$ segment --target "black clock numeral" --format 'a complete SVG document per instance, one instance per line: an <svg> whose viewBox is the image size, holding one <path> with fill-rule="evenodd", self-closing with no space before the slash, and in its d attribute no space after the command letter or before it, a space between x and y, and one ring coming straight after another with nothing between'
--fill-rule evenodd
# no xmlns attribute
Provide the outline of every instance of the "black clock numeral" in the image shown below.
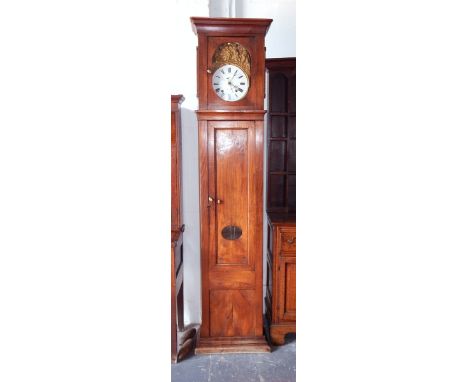
<svg viewBox="0 0 468 382"><path fill-rule="evenodd" d="M217 78L222 78L220 76L216 75Z"/></svg>
<svg viewBox="0 0 468 382"><path fill-rule="evenodd" d="M242 74L239 78L238 76L239 79L244 77L243 76Z"/></svg>
<svg viewBox="0 0 468 382"><path fill-rule="evenodd" d="M224 75L225 73L223 69L222 68L221 71Z"/></svg>
<svg viewBox="0 0 468 382"><path fill-rule="evenodd" d="M215 91L218 92L219 92L220 88L216 88Z"/></svg>
<svg viewBox="0 0 468 382"><path fill-rule="evenodd" d="M219 83L214 83L214 85L219 85Z"/></svg>
<svg viewBox="0 0 468 382"><path fill-rule="evenodd" d="M240 85L245 85L245 82L241 82Z"/></svg>
<svg viewBox="0 0 468 382"><path fill-rule="evenodd" d="M231 73L231 67L228 67L228 72Z"/></svg>
<svg viewBox="0 0 468 382"><path fill-rule="evenodd" d="M234 78L238 70L236 70L233 76Z"/></svg>
<svg viewBox="0 0 468 382"><path fill-rule="evenodd" d="M239 91L242 92L243 92L243 89L239 88Z"/></svg>

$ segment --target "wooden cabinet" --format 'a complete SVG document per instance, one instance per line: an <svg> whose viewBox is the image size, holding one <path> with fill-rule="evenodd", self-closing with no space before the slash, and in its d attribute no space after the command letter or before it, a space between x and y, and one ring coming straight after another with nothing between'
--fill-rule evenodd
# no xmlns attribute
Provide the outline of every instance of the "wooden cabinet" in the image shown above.
<svg viewBox="0 0 468 382"><path fill-rule="evenodd" d="M275 58L266 60L266 65L268 76L268 98L267 131L268 160L267 165L268 180L267 189L267 211L284 212L295 212L296 208L296 58Z"/></svg>
<svg viewBox="0 0 468 382"><path fill-rule="evenodd" d="M174 362L183 357L191 348L196 334L196 328L185 328L184 324L183 279L183 234L184 228L182 216L181 157L181 128L180 105L184 99L182 95L173 95L171 98L171 361Z"/></svg>
<svg viewBox="0 0 468 382"><path fill-rule="evenodd" d="M202 321L196 354L238 352L266 352L271 351L263 334L263 263L262 258L263 208L264 96L265 51L264 47L265 35L272 20L268 19L204 18L192 17L192 27L198 38L197 60L198 68L197 75L199 106L198 110L200 202L202 303Z"/></svg>
<svg viewBox="0 0 468 382"><path fill-rule="evenodd" d="M270 337L274 345L283 344L285 334L296 331L296 226L295 222L296 198L296 58L276 58L266 60L266 66L268 74L267 150L268 154L267 171L267 200L266 207L268 219L267 266L267 289L265 298L266 308L266 314L269 324Z"/></svg>
<svg viewBox="0 0 468 382"><path fill-rule="evenodd" d="M268 220L267 261L267 289L265 299L266 309L266 313L269 325L270 337L273 344L277 345L284 344L284 337L287 333L296 332L296 232L295 215L279 213L268 213Z"/></svg>

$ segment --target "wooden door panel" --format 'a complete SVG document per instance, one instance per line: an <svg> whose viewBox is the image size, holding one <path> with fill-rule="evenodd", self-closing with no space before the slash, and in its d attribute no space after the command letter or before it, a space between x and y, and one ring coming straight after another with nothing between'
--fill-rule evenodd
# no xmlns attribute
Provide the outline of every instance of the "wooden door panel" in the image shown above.
<svg viewBox="0 0 468 382"><path fill-rule="evenodd" d="M279 261L280 265L279 276L279 300L280 304L279 308L281 320L292 321L296 321L296 265L295 258L285 258L280 256Z"/></svg>
<svg viewBox="0 0 468 382"><path fill-rule="evenodd" d="M286 282L285 305L285 315L293 315L295 320L296 304L296 263L286 263L285 272L286 270Z"/></svg>
<svg viewBox="0 0 468 382"><path fill-rule="evenodd" d="M247 264L248 247L248 176L248 133L248 129L215 129L215 183L215 197L220 203L215 205L216 211L217 251L216 264ZM222 236L222 230L230 226L240 227L242 234L238 239L228 240Z"/></svg>
<svg viewBox="0 0 468 382"><path fill-rule="evenodd" d="M255 306L255 290L212 290L210 294L210 335L216 337L255 336L255 309L252 308Z"/></svg>
<svg viewBox="0 0 468 382"><path fill-rule="evenodd" d="M223 121L211 121L208 125L208 170L208 193L214 200L210 208L209 230L210 240L210 270L228 271L230 268L255 270L254 260L251 254L255 252L254 245L255 228L251 221L255 222L257 212L252 210L253 201L254 175L252 168L252 159L255 153L255 132L254 123L250 121L229 122ZM223 236L223 230L231 228L235 227L241 231L240 237L234 239Z"/></svg>
<svg viewBox="0 0 468 382"><path fill-rule="evenodd" d="M210 274L209 285L210 289L249 289L255 287L255 273L251 271L239 271L241 270L231 271L224 270L222 271L212 271Z"/></svg>
<svg viewBox="0 0 468 382"><path fill-rule="evenodd" d="M261 248L258 241L261 236L261 212L258 192L261 188L261 178L258 180L258 166L255 162L262 153L258 146L260 128L252 121L209 121L207 125L207 141L208 195L214 199L206 210L210 219L207 219L209 242L208 258L209 262L209 271L205 279L209 298L208 319L209 335L215 337L259 336L262 332L262 290L261 275L256 275L256 267L261 265ZM223 235L223 228L237 226L242 232L238 238Z"/></svg>

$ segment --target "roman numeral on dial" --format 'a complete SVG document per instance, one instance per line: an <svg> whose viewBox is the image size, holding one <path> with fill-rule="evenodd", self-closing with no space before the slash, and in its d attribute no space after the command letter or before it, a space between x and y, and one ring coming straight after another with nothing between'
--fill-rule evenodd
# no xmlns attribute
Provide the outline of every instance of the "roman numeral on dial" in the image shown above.
<svg viewBox="0 0 468 382"><path fill-rule="evenodd" d="M244 98L248 92L248 79L244 72L236 66L230 65L225 65L225 66L218 68L213 75L211 83L212 84L212 88L215 93L219 97L225 101L230 102L234 102Z"/></svg>

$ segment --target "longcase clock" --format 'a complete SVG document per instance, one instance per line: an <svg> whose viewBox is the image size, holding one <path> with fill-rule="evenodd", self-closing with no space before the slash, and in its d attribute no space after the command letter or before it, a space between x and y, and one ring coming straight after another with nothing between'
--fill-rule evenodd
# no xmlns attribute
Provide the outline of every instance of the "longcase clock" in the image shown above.
<svg viewBox="0 0 468 382"><path fill-rule="evenodd" d="M263 204L263 180L265 69L265 37L272 19L220 18L205 18L191 17L193 29L198 38L197 59L197 75L199 146L202 303L202 321L199 340L196 350L196 354L227 352L266 352L271 351L263 336L263 272L262 268Z"/></svg>

